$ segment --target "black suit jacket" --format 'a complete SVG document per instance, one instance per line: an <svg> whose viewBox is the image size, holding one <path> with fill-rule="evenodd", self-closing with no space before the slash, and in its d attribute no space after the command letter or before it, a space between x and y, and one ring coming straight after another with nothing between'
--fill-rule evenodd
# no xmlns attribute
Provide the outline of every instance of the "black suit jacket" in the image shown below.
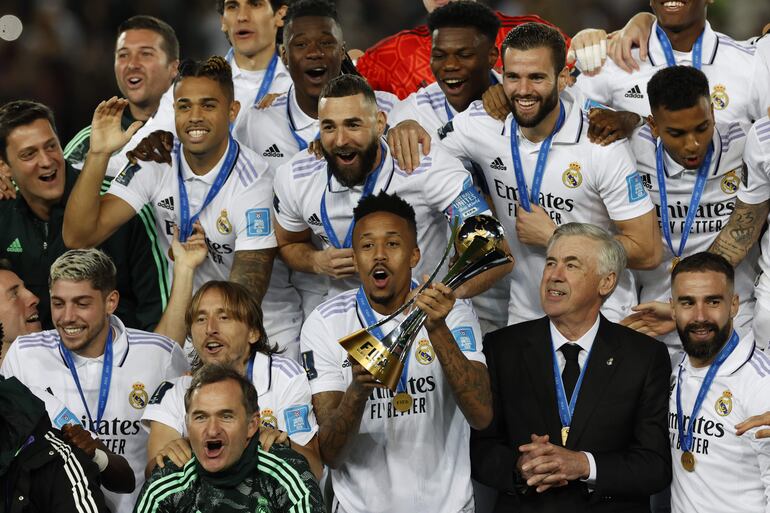
<svg viewBox="0 0 770 513"><path fill-rule="evenodd" d="M667 424L669 386L671 367L667 349L663 343L607 320L602 316L574 414L566 447L570 450L591 452L596 462L596 482L592 492L580 480L539 494L527 487L516 473L516 463L520 455L517 447L530 442L530 434L548 434L552 443L561 444L561 425L556 402L549 321L547 317L507 327L487 335L484 344L494 403L494 418L488 429L472 432L471 443L472 475L479 481L500 491L495 512L649 512L649 496L665 488L671 481L672 470Z"/></svg>

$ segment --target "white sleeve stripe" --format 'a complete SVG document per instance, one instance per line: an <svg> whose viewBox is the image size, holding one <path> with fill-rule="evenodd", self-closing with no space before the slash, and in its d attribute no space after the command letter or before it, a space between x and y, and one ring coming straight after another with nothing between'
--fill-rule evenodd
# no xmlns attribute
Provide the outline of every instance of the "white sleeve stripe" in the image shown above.
<svg viewBox="0 0 770 513"><path fill-rule="evenodd" d="M47 432L45 437L56 451L57 451L64 461L64 468L72 486L73 494L73 498L78 512L85 513L93 512L98 513L98 509L91 493L90 489L84 485L89 482L79 461L73 454L71 448L57 438L50 432Z"/></svg>

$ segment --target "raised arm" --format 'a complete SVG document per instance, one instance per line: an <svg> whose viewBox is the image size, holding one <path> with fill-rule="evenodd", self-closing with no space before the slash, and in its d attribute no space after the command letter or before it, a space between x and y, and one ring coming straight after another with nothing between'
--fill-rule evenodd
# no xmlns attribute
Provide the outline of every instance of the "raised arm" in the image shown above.
<svg viewBox="0 0 770 513"><path fill-rule="evenodd" d="M90 147L83 169L69 197L65 211L62 234L65 245L70 248L94 247L110 236L115 230L134 216L136 212L128 203L112 195L99 196L100 189L110 157L115 152L121 149L141 126L141 122L135 122L125 132L121 128L120 123L123 110L128 104L127 100L114 97L109 100L101 102L97 107L93 115Z"/></svg>
<svg viewBox="0 0 770 513"><path fill-rule="evenodd" d="M172 243L171 247L174 260L172 288L166 308L159 322L154 331L179 343L182 348L186 339L185 318L185 313L193 293L193 286L195 271L198 266L204 262L208 254L208 250L205 240L205 233L199 221L195 222L193 232L184 244L179 241L179 227L174 226Z"/></svg>
<svg viewBox="0 0 770 513"><path fill-rule="evenodd" d="M471 427L475 429L484 429L490 424L493 414L489 376L486 366L480 362L469 360L460 349L445 321L454 306L455 298L451 289L444 284L436 283L422 290L416 300L416 306L427 314L425 325L431 343L441 364L445 378L449 384L456 401Z"/></svg>
<svg viewBox="0 0 770 513"><path fill-rule="evenodd" d="M748 204L738 199L736 202L735 209L730 216L728 222L722 229L708 251L723 256L735 267L745 258L749 250L758 240L762 232L762 228L770 211L770 199L758 204Z"/></svg>
<svg viewBox="0 0 770 513"><path fill-rule="evenodd" d="M267 248L269 249L249 250L241 250L235 252L233 265L230 274L229 279L234 282L239 283L247 287L254 295L257 300L261 304L269 283L272 270L273 261L277 252L277 248Z"/></svg>

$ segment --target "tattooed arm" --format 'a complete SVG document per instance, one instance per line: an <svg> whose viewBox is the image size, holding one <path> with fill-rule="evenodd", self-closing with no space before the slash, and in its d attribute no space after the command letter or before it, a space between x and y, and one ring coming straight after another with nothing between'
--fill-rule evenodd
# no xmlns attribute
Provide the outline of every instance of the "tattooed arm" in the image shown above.
<svg viewBox="0 0 770 513"><path fill-rule="evenodd" d="M491 422L493 417L491 389L487 368L483 363L469 360L461 351L445 321L454 304L455 300L452 290L444 284L437 283L422 291L416 301L416 305L428 315L425 325L432 346L443 369L444 377L449 384L458 405L471 427L478 430L486 428Z"/></svg>
<svg viewBox="0 0 770 513"><path fill-rule="evenodd" d="M277 252L277 248L268 248L270 249L236 251L229 278L232 281L243 285L253 292L254 296L258 301L260 305L267 289L272 270L273 261Z"/></svg>
<svg viewBox="0 0 770 513"><path fill-rule="evenodd" d="M739 264L747 254L749 250L758 240L770 210L770 199L758 204L747 204L738 199L735 208L728 221L710 247L709 251L723 256L735 266Z"/></svg>
<svg viewBox="0 0 770 513"><path fill-rule="evenodd" d="M358 433L366 402L373 388L382 387L360 364L352 365L353 380L345 392L331 391L313 394L312 401L319 427L318 439L322 461L332 468L338 468L344 459L347 445L350 439Z"/></svg>

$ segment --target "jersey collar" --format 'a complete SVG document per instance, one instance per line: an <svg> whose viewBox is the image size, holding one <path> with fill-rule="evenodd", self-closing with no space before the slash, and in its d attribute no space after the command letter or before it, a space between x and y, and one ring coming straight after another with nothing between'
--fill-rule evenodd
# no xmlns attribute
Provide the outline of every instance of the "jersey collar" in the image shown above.
<svg viewBox="0 0 770 513"><path fill-rule="evenodd" d="M749 332L741 336L738 344L735 349L728 357L717 372L716 376L729 376L735 373L751 359L755 350L759 350L756 346L752 334ZM679 367L683 367L686 374L704 376L708 368L693 368L690 363L687 355L683 352L682 360L679 363Z"/></svg>
<svg viewBox="0 0 770 513"><path fill-rule="evenodd" d="M114 331L113 344L113 367L122 367L127 355L129 349L126 328L122 321L116 315L111 315L109 320L110 326ZM88 358L80 356L74 352L70 352L76 367L80 368L88 362L94 360L103 361L104 355L94 358ZM60 357L66 368L67 365L59 348ZM53 331L56 336L57 344L60 340L60 338L54 329Z"/></svg>
<svg viewBox="0 0 770 513"><path fill-rule="evenodd" d="M179 160L182 166L182 175L185 182L189 182L197 180L205 183L208 185L213 185L228 153L230 142L228 146L220 159L210 171L204 175L200 176L193 173L189 166L183 152ZM182 147L180 143L178 151L182 152ZM172 157L176 163L175 156Z"/></svg>
<svg viewBox="0 0 770 513"><path fill-rule="evenodd" d="M708 21L706 21L703 37L702 56L702 63L705 65L713 65L716 56L718 45L718 38L717 33L713 31ZM650 64L655 67L666 65L666 58L659 40L655 35L658 24L656 20L651 29L648 44L648 56ZM684 60L692 66L691 56Z"/></svg>
<svg viewBox="0 0 770 513"><path fill-rule="evenodd" d="M296 88L292 87L290 91L289 98L292 120L297 131L300 131L312 125L318 125L319 121L307 115L299 106L296 97Z"/></svg>

